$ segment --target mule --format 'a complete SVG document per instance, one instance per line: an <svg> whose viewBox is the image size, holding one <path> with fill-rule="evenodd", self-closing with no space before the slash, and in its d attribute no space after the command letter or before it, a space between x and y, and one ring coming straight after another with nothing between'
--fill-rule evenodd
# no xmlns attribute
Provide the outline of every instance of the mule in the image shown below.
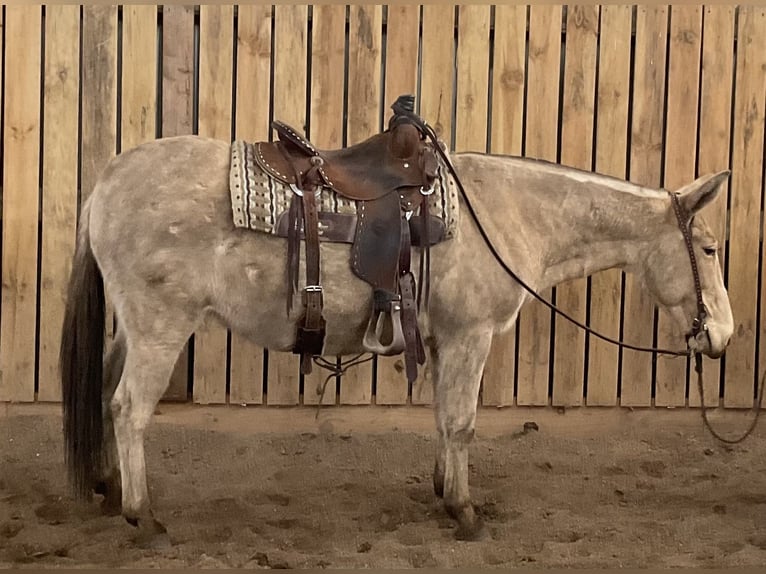
<svg viewBox="0 0 766 574"><path fill-rule="evenodd" d="M295 317L286 316L286 241L280 238L234 227L228 185L230 144L194 136L155 140L120 154L109 163L82 209L68 295L61 349L64 428L69 475L77 495L89 497L93 489L151 540L167 531L153 516L148 494L144 447L145 431L186 340L207 320L213 320L273 351L290 351L295 339ZM511 328L529 295L505 271L480 234L480 223L503 261L538 292L567 280L616 267L635 274L658 304L673 318L681 347L697 313L694 283L687 249L667 191L647 188L617 179L531 159L463 152L451 157L477 218L461 207L457 236L432 248L430 303L419 318L433 373L437 448L433 480L435 491L457 523L457 538L478 539L487 533L471 502L468 480L468 448L473 438L481 376L493 336ZM733 331L733 318L719 263L716 238L697 213L714 199L729 172L701 176L678 191L680 203L689 217L702 295L707 310L706 329L686 342L714 359L723 355ZM321 249L326 324L325 355L352 355L360 352L371 304L371 288L350 271L348 245L323 243ZM116 335L103 360L105 290L113 304L117 319Z"/></svg>

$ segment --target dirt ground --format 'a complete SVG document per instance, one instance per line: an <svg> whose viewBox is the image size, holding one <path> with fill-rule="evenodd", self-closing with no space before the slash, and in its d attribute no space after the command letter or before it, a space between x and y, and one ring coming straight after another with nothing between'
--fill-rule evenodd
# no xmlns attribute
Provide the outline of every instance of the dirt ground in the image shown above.
<svg viewBox="0 0 766 574"><path fill-rule="evenodd" d="M766 558L766 432L760 428L745 444L731 448L717 444L703 429L692 412L566 411L510 409L481 412L471 453L471 482L474 501L492 533L492 540L471 543L454 541L454 526L431 489L431 475L434 445L432 414L428 409L339 408L323 410L317 422L311 409L217 408L161 405L147 439L148 470L156 517L166 525L173 545L162 550L141 549L132 540L133 530L122 518L100 516L97 503L76 505L68 495L63 465L58 408L53 405L0 405L0 567L244 567L248 568L351 567L584 567L765 566ZM540 430L519 433L525 421L535 421ZM731 429L744 427L744 418L737 417Z"/></svg>

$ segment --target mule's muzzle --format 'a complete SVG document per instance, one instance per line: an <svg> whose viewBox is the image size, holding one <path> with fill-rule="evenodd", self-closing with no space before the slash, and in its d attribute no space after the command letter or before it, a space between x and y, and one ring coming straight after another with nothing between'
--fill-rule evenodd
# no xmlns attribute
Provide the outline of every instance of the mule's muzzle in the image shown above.
<svg viewBox="0 0 766 574"><path fill-rule="evenodd" d="M711 333L707 325L705 325L695 334L691 333L687 334L687 345L690 350L694 352L703 354L713 359L717 359L723 356L730 341L730 336L718 337Z"/></svg>

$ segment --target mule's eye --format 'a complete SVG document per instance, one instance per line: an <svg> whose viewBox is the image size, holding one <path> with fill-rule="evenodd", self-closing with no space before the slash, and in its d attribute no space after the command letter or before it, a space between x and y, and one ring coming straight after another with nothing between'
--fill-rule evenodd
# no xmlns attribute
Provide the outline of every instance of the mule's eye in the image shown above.
<svg viewBox="0 0 766 574"><path fill-rule="evenodd" d="M706 247L703 247L703 251L706 256L711 256L709 257L715 256L717 252L717 248L714 246L710 246Z"/></svg>

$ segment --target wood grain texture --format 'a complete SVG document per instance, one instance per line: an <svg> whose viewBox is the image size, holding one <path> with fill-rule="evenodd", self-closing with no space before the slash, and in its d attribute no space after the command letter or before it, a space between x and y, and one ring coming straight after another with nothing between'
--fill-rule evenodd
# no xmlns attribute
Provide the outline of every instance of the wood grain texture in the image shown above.
<svg viewBox="0 0 766 574"><path fill-rule="evenodd" d="M727 354L725 372L724 407L749 407L753 405L755 383L760 374L755 371L758 287L758 258L760 227L754 223L759 220L762 203L764 139L766 76L766 7L739 6L736 64L731 188L730 243L728 274L728 286L735 326L734 333ZM761 320L761 335L766 324ZM763 362L758 367L763 370Z"/></svg>
<svg viewBox="0 0 766 574"><path fill-rule="evenodd" d="M116 154L117 100L117 6L83 6L82 38L82 62L81 127L82 133L81 152L80 201L84 201L91 193L99 174L106 164Z"/></svg>
<svg viewBox="0 0 766 574"><path fill-rule="evenodd" d="M193 103L194 63L194 5L168 5L163 7L162 80L162 136L168 137L193 133Z"/></svg>
<svg viewBox="0 0 766 574"><path fill-rule="evenodd" d="M596 171L622 179L626 177L628 134L628 114L630 90L631 38L632 6L602 6L601 12L596 143ZM586 404L596 406L612 406L617 403L619 360L619 347L590 336L589 341L588 372ZM590 325L596 330L613 338L619 338L620 326L620 306L622 291L622 270L608 270L591 276Z"/></svg>
<svg viewBox="0 0 766 574"><path fill-rule="evenodd" d="M313 10L313 27L311 57L310 139L316 145L326 149L341 148L343 141L343 119L345 40L346 6L341 5L316 5ZM320 398L316 389L323 384L329 373L323 369L315 368L311 374L304 378L303 404L317 404ZM325 387L322 404L335 404L337 397L337 377L332 377ZM333 357L324 357L329 361L333 361Z"/></svg>
<svg viewBox="0 0 766 574"><path fill-rule="evenodd" d="M306 6L291 6L281 5L274 8L274 41L273 118L283 120L299 130L306 130L306 104L308 11ZM272 404L298 404L300 397L300 370L298 357L291 353L269 352L269 367L267 377L267 403Z"/></svg>
<svg viewBox="0 0 766 574"><path fill-rule="evenodd" d="M347 113L347 145L358 143L379 132L381 127L381 113L380 102L383 87L381 83L382 49L382 5L352 5L349 10L349 35ZM372 388L373 374L372 363L368 362L352 368L340 379L340 403L345 404L369 404L372 399Z"/></svg>
<svg viewBox="0 0 766 574"><path fill-rule="evenodd" d="M635 183L659 188L662 161L664 116L666 48L668 24L668 6L638 6L636 17L636 34L634 54L633 102L631 132L630 168L629 179ZM655 307L649 296L633 275L626 275L624 301L624 341L636 345L651 346L653 341ZM652 401L652 354L630 350L623 350L621 405L626 406L650 406Z"/></svg>
<svg viewBox="0 0 766 574"><path fill-rule="evenodd" d="M269 139L269 125L270 95L272 7L267 5L241 5L238 12L236 77L235 139L243 139L247 141L265 141ZM263 402L265 350L242 336L232 332L231 338L230 371L230 402L234 404L259 404Z"/></svg>
<svg viewBox="0 0 766 574"><path fill-rule="evenodd" d="M59 365L59 348L72 258L75 247L78 200L78 181L79 79L80 65L79 58L80 8L76 6L50 6L46 9L44 73L43 174L40 310L38 401L61 401Z"/></svg>
<svg viewBox="0 0 766 574"><path fill-rule="evenodd" d="M487 147L487 130L489 67L489 40L490 10L488 6L459 6L459 27L458 31L455 134L455 151L472 151L485 152Z"/></svg>
<svg viewBox="0 0 766 574"><path fill-rule="evenodd" d="M561 43L562 6L530 6L529 29L529 44L527 94L527 118L524 155L556 162L557 157L559 84ZM551 330L551 312L536 300L524 305L519 317L518 391L517 400L518 405L548 405L549 357ZM550 288L539 294L550 301L552 295Z"/></svg>
<svg viewBox="0 0 766 574"><path fill-rule="evenodd" d="M561 137L561 163L589 171L592 165L596 80L597 44L599 29L599 10L597 6L575 6L568 6ZM583 403L585 352L585 331L561 317L555 317L552 404L558 406L578 406ZM559 285L556 292L557 306L565 312L582 322L586 321L587 299L587 280L582 278Z"/></svg>
<svg viewBox="0 0 766 574"><path fill-rule="evenodd" d="M700 65L701 61L702 10L700 6L677 6L671 6L668 71L664 185L666 189L675 190L692 181L695 176ZM661 357L657 360L655 405L660 406L685 406L686 400L687 361L683 358L671 358ZM658 345L667 348L684 348L683 334L664 311L658 316ZM681 232L679 231L679 248L683 245ZM690 280L692 276L690 266L688 271Z"/></svg>
<svg viewBox="0 0 766 574"><path fill-rule="evenodd" d="M163 10L162 55L162 118L161 133L163 137L193 134L194 78L194 6L166 5ZM189 377L189 349L187 344L179 355L163 400L187 400Z"/></svg>
<svg viewBox="0 0 766 574"><path fill-rule="evenodd" d="M37 6L7 6L5 14L5 84L3 181L2 294L2 314L0 320L0 401L33 401L35 397L35 363L37 307L37 274L40 138L41 8Z"/></svg>
<svg viewBox="0 0 766 574"><path fill-rule="evenodd" d="M526 73L526 44L527 6L498 5L495 9L494 70L492 86L491 137L490 152L500 154L521 155L523 139L524 99L524 89ZM514 403L515 355L517 327L515 323L509 332L495 335L484 369L481 400L484 406L508 406Z"/></svg>
<svg viewBox="0 0 766 574"><path fill-rule="evenodd" d="M420 7L416 5L393 5L388 7L387 18L386 58L385 67L384 116L386 125L393 113L389 106L401 95L406 94L417 95L419 48ZM404 370L404 355L390 357L378 356L377 361L375 402L382 405L407 404L409 391L407 379ZM417 271L418 257L413 253L413 271ZM413 384L418 385L417 379Z"/></svg>
<svg viewBox="0 0 766 574"><path fill-rule="evenodd" d="M734 26L735 6L705 6L703 17L702 65L699 123L698 175L722 170L729 168L733 74ZM727 219L727 205L729 186L727 182L722 185L716 200L705 209L703 216L713 230L720 246L718 256L723 270L726 263ZM704 389L706 405L718 405L722 370L721 361L704 358ZM700 406L699 392L696 384L689 384L689 406Z"/></svg>
<svg viewBox="0 0 766 574"><path fill-rule="evenodd" d="M387 12L387 27L384 96L385 107L384 118L386 123L393 113L389 106L393 103L398 96L405 94L417 95L419 48L420 13L421 7L417 5L389 5Z"/></svg>
<svg viewBox="0 0 766 574"><path fill-rule="evenodd" d="M420 115L426 119L441 139L451 145L453 130L452 101L454 92L453 75L455 65L454 60L455 51L453 38L455 23L455 5L423 5L422 28Z"/></svg>
<svg viewBox="0 0 766 574"><path fill-rule="evenodd" d="M121 150L127 150L147 141L155 139L156 95L157 82L156 67L146 62L157 62L157 7L149 5L128 5L123 8L122 49Z"/></svg>
<svg viewBox="0 0 766 574"><path fill-rule="evenodd" d="M450 145L453 135L452 100L454 89L452 80L455 52L453 39L455 24L455 7L450 5L423 5L422 12L421 62L421 89L419 103L420 114L434 129L440 139ZM418 378L412 384L410 401L415 405L431 404L433 397L433 382L428 358L425 366L419 370Z"/></svg>
<svg viewBox="0 0 766 574"><path fill-rule="evenodd" d="M199 134L224 141L231 141L232 85L233 61L233 6L200 6L199 89ZM197 403L226 403L227 354L228 338L227 330L217 321L210 319L207 324L195 333L193 384L193 400Z"/></svg>

